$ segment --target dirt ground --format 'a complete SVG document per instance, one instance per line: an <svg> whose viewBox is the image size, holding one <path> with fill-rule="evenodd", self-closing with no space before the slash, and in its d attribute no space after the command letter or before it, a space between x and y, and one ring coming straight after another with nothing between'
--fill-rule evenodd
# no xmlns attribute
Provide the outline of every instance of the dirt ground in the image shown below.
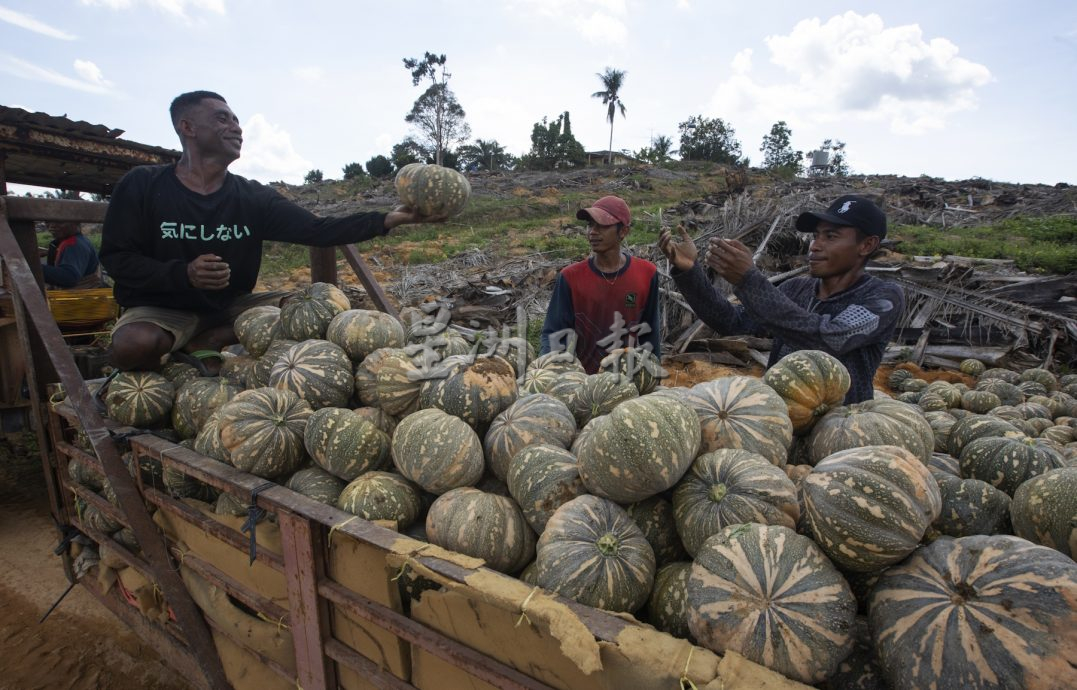
<svg viewBox="0 0 1077 690"><path fill-rule="evenodd" d="M37 622L68 585L59 558L51 553L59 538L50 516L43 479L38 475L37 481L24 481L20 487L0 486L0 597L0 690L126 690L136 688L154 688L182 690L190 687L143 642L82 587L76 587L41 625ZM5 452L0 453L0 462L25 462L26 458L11 454L12 444L0 437Z"/></svg>

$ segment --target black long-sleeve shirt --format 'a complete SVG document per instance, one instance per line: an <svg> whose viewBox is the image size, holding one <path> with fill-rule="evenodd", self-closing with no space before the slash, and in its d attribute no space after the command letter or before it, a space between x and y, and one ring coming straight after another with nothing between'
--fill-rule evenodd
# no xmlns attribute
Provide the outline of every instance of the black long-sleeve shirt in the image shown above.
<svg viewBox="0 0 1077 690"><path fill-rule="evenodd" d="M227 308L238 296L252 292L259 274L263 241L274 240L314 246L333 246L361 241L385 234L384 213L370 212L335 218L320 218L259 183L228 173L220 190L204 196L189 189L177 179L173 165L137 167L126 174L116 186L107 211L103 230L100 260L115 282L114 296L122 307L160 306L193 311L218 311ZM187 276L187 264L202 254L215 254L230 265L230 284L222 290L203 290L192 287Z"/></svg>
<svg viewBox="0 0 1077 690"><path fill-rule="evenodd" d="M866 274L847 290L822 300L818 299L819 278L799 277L787 280L775 288L759 270L750 270L733 292L742 304L735 306L717 292L698 263L690 270L682 272L672 269L672 276L680 291L699 318L716 332L726 335L769 335L775 338L767 368L791 352L808 349L821 350L838 358L848 369L852 383L845 400L846 404L872 399L874 393L872 380L904 308L904 292L900 286Z"/></svg>

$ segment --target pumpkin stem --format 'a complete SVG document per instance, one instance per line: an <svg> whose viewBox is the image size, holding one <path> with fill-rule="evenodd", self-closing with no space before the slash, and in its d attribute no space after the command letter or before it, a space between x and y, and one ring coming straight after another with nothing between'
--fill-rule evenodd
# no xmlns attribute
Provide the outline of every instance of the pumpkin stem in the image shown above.
<svg viewBox="0 0 1077 690"><path fill-rule="evenodd" d="M712 485L710 492L709 491L711 500L717 503L721 501L728 492L727 486L723 483Z"/></svg>
<svg viewBox="0 0 1077 690"><path fill-rule="evenodd" d="M615 536L607 532L596 541L596 546L602 555L607 557L614 556L617 554L619 543Z"/></svg>

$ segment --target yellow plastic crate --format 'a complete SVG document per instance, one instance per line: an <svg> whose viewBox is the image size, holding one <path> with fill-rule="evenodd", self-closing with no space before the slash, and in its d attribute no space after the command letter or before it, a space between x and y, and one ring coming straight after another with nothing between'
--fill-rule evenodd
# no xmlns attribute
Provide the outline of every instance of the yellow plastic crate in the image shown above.
<svg viewBox="0 0 1077 690"><path fill-rule="evenodd" d="M50 310L57 323L63 328L87 328L113 319L118 316L119 308L113 297L112 287L75 290L50 290L46 292Z"/></svg>

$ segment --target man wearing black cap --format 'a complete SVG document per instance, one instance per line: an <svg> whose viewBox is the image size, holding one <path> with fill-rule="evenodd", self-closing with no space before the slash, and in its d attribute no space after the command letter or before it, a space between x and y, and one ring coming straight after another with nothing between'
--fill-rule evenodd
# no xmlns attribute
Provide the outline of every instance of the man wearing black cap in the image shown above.
<svg viewBox="0 0 1077 690"><path fill-rule="evenodd" d="M705 263L731 284L742 305L734 306L715 289L696 260L697 248L682 227L679 240L665 229L660 236L659 246L673 265L671 273L683 296L701 320L720 334L769 334L775 339L767 367L793 351L810 349L821 350L836 356L847 368L853 381L844 403L860 402L874 398L872 380L904 307L904 295L900 286L868 275L863 268L886 234L886 217L882 210L863 196L845 195L833 202L825 212L804 212L797 218L796 229L814 236L809 249L810 277L796 277L774 287L754 265L752 251L737 240L712 239L705 254Z"/></svg>
<svg viewBox="0 0 1077 690"><path fill-rule="evenodd" d="M577 212L577 218L587 222L592 256L563 269L557 279L541 335L541 355L553 351L571 351L571 339L575 336L575 353L589 375L596 373L603 358L612 350L632 346L649 350L660 359L660 327L657 268L653 263L629 255L622 250L622 243L630 231L631 213L625 201L615 196L605 196L589 207Z"/></svg>

